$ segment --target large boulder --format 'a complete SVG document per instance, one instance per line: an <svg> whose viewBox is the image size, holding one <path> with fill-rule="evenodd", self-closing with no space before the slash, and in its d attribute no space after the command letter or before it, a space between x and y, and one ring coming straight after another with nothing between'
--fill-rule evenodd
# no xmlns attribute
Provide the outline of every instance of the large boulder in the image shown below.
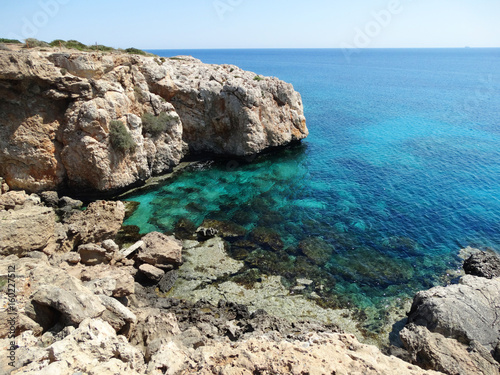
<svg viewBox="0 0 500 375"><path fill-rule="evenodd" d="M171 102L182 120L183 128L183 137L192 151L241 156L255 154L270 147L281 146L305 138L308 132L305 122L301 97L291 85L276 78L262 77L250 72L246 72L235 66L227 65L218 66L203 64L198 60L191 57L182 56L159 66L151 61L143 62L141 69L152 91Z"/></svg>
<svg viewBox="0 0 500 375"><path fill-rule="evenodd" d="M137 258L140 261L160 268L163 266L173 265L177 266L182 263L182 243L174 237L157 232L150 232L142 238L144 245L139 251Z"/></svg>
<svg viewBox="0 0 500 375"><path fill-rule="evenodd" d="M70 216L66 222L69 228L69 232L73 237L76 244L98 243L109 239L113 239L121 228L125 215L125 208L123 202L103 201L97 201L90 204L85 211L79 211Z"/></svg>
<svg viewBox="0 0 500 375"><path fill-rule="evenodd" d="M32 308L28 312L31 318L38 322L42 322L45 317L44 315L47 310L42 307L48 307L58 312L61 316L56 323L61 323L65 325L72 325L76 326L87 318L94 318L100 316L106 309L99 298L88 289L81 287L76 290L66 290L60 287L49 285L41 285L31 298ZM45 329L53 328L46 325Z"/></svg>
<svg viewBox="0 0 500 375"><path fill-rule="evenodd" d="M467 345L473 341L477 341L489 350L494 350L500 339L500 321L498 317L500 306L500 279L489 279L466 275L460 279L460 284L450 285L446 287L436 287L416 294L408 318L408 322L428 328L431 332L439 333L446 337L455 339Z"/></svg>
<svg viewBox="0 0 500 375"><path fill-rule="evenodd" d="M19 256L23 256L32 251L43 250L53 242L55 236L56 216L54 210L51 208L33 205L29 205L21 209L0 211L0 255L4 255L15 254Z"/></svg>

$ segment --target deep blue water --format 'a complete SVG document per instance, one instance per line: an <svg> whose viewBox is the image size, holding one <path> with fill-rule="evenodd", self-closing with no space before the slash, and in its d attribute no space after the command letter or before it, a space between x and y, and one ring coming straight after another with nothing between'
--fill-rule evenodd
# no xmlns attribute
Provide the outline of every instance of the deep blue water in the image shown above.
<svg viewBox="0 0 500 375"><path fill-rule="evenodd" d="M289 278L307 276L323 282L322 296L339 304L365 308L382 306L394 298L412 295L415 291L441 283L447 270L459 267L458 251L465 246L500 249L500 49L389 49L360 51L347 60L341 50L183 50L151 51L161 56L192 55L207 63L232 64L259 74L275 76L292 83L302 96L310 135L301 146L259 158L248 164L220 162L188 170L166 185L128 198L142 203L127 223L140 226L143 232L152 230L171 231L180 217L186 217L199 224L206 218L230 220L248 228L265 227L276 231L285 243L285 250L277 254L259 249L248 253L249 263L268 273L282 273ZM301 241L313 238L312 246L327 247L333 252L327 263L313 265L302 256L298 248Z"/></svg>

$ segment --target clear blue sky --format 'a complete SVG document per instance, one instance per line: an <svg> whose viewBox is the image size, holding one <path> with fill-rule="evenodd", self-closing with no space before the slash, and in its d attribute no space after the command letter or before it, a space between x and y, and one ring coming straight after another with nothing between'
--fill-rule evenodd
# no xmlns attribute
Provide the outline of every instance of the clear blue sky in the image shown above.
<svg viewBox="0 0 500 375"><path fill-rule="evenodd" d="M211 48L329 48L358 47L380 48L419 47L500 47L500 0L255 0L35 0L0 0L2 4L0 16L0 37L26 38L31 37L47 41L58 39L76 39L87 44L99 43L119 48L135 47L144 49Z"/></svg>

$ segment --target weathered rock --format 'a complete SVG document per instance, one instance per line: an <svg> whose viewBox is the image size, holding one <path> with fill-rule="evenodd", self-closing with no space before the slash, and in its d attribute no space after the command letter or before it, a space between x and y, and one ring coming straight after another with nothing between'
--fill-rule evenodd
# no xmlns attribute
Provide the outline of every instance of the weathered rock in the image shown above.
<svg viewBox="0 0 500 375"><path fill-rule="evenodd" d="M86 210L77 212L70 217L67 222L69 228L70 234L74 237L74 241L78 244L97 243L105 240L114 238L120 229L124 219L125 213L123 202L97 201L90 204Z"/></svg>
<svg viewBox="0 0 500 375"><path fill-rule="evenodd" d="M79 200L75 199L65 196L61 197L57 205L61 208L68 209L78 209L82 207L83 206L83 202Z"/></svg>
<svg viewBox="0 0 500 375"><path fill-rule="evenodd" d="M108 239L104 241L103 241L101 245L105 249L110 253L115 253L119 251L119 247L112 239Z"/></svg>
<svg viewBox="0 0 500 375"><path fill-rule="evenodd" d="M0 255L17 254L15 255L23 256L32 251L43 250L54 240L55 234L55 223L56 219L54 210L51 208L33 205L28 205L16 210L0 211ZM4 198L7 194L2 195Z"/></svg>
<svg viewBox="0 0 500 375"><path fill-rule="evenodd" d="M34 294L31 302L34 306L35 315L31 318L36 321L42 319L37 312L37 305L46 306L58 311L62 316L63 324L77 325L87 318L94 318L99 316L104 312L105 308L97 296L82 287L78 292L74 291L68 291L58 287L47 285L41 285Z"/></svg>
<svg viewBox="0 0 500 375"><path fill-rule="evenodd" d="M169 271L164 274L161 279L158 283L158 287L161 292L166 293L171 290L171 289L174 285L178 277L178 270L173 270Z"/></svg>
<svg viewBox="0 0 500 375"><path fill-rule="evenodd" d="M311 333L302 340L290 341L281 340L277 341L267 337L253 338L238 343L216 342L209 342L194 352L174 342L169 342L162 345L148 364L148 374L160 374L164 371L169 374L193 373L207 375L216 373L221 374L319 374L423 374L439 374L436 372L423 370L394 357L388 357L382 354L376 347L360 344L353 335L341 334L321 334Z"/></svg>
<svg viewBox="0 0 500 375"><path fill-rule="evenodd" d="M108 296L100 295L99 297L102 304L106 307L106 311L101 315L101 319L107 322L118 332L128 323L137 323L137 318L135 314L117 300Z"/></svg>
<svg viewBox="0 0 500 375"><path fill-rule="evenodd" d="M496 254L492 253L482 252L477 253L473 254L464 262L463 267L466 273L467 274L475 276L484 277L490 279L497 277L500 277L500 258Z"/></svg>
<svg viewBox="0 0 500 375"><path fill-rule="evenodd" d="M85 283L85 285L95 293L115 297L124 297L133 294L135 290L135 284L132 267L118 267L101 264L91 267L87 267L83 269L80 275L80 279Z"/></svg>
<svg viewBox="0 0 500 375"><path fill-rule="evenodd" d="M206 241L210 239L215 237L218 233L218 230L214 228L199 227L196 231L196 233L198 241Z"/></svg>
<svg viewBox="0 0 500 375"><path fill-rule="evenodd" d="M194 152L210 152L229 155L247 155L254 154L270 147L283 145L304 138L307 134L300 95L294 91L292 86L275 78L255 79L255 74L229 65L215 66L200 64L199 60L183 56L180 60L173 60L171 66L155 66L151 61L141 67L152 91L172 102L183 123L183 138Z"/></svg>
<svg viewBox="0 0 500 375"><path fill-rule="evenodd" d="M162 343L170 340L176 335L181 333L175 316L171 313L167 313L159 309L147 308L137 312L137 323L130 333L130 343L143 348L146 353L146 358L149 359L156 349L157 350Z"/></svg>
<svg viewBox="0 0 500 375"><path fill-rule="evenodd" d="M149 279L153 281L158 282L161 280L165 273L166 272L162 270L149 264L141 264L143 265L139 266L139 270Z"/></svg>
<svg viewBox="0 0 500 375"><path fill-rule="evenodd" d="M44 350L44 354L25 366L13 372L12 374L42 374L46 375L53 374L63 374L86 373L95 375L100 374L106 375L117 374L143 374L145 370L144 358L140 351L128 343L125 337L116 335L115 330L107 323L99 319L85 319L75 331L62 340L56 342Z"/></svg>
<svg viewBox="0 0 500 375"><path fill-rule="evenodd" d="M99 264L104 263L109 263L112 258L112 253L107 252L105 249L95 244L85 244L78 247L78 252L80 256L82 263L90 266Z"/></svg>
<svg viewBox="0 0 500 375"><path fill-rule="evenodd" d="M194 243L194 246L186 248L185 261L180 272L182 276L198 284L213 281L220 277L227 276L237 273L244 266L244 262L232 260L227 254L225 241L218 236L202 243Z"/></svg>
<svg viewBox="0 0 500 375"><path fill-rule="evenodd" d="M500 374L500 365L493 358L487 349L477 342L473 341L468 345L463 344L454 339L446 338L442 335L438 333L431 333L427 328L413 324L410 324L401 331L400 336L407 350L410 352L413 363L425 369L431 369L452 375L465 374Z"/></svg>
<svg viewBox="0 0 500 375"><path fill-rule="evenodd" d="M238 156L254 154L270 147L281 146L306 137L307 132L300 95L291 86L275 78L255 79L255 74L235 67L207 65L194 58L170 59L160 63L151 57L132 56L127 54L75 53L56 53L49 51L26 52L0 51L0 96L5 99L0 104L0 113L5 114L0 121L0 174L11 187L31 191L54 190L65 185L75 188L87 188L100 191L120 188L169 170L179 163L189 147L196 152L210 152ZM134 148L127 151L114 147L110 134L110 123L115 120L122 121L135 144ZM141 119L146 112L156 115L156 121L162 121L159 131L149 128Z"/></svg>
<svg viewBox="0 0 500 375"><path fill-rule="evenodd" d="M59 260L66 262L70 264L77 264L81 261L81 257L79 253L75 252L69 252L60 256Z"/></svg>
<svg viewBox="0 0 500 375"><path fill-rule="evenodd" d="M180 265L182 262L182 243L173 237L168 236L158 232L151 232L144 236L142 240L145 245L140 250L137 256L137 259L145 263L155 266L160 267L163 265Z"/></svg>
<svg viewBox="0 0 500 375"><path fill-rule="evenodd" d="M39 335L42 333L42 327L24 314L9 315L7 311L0 311L0 339L4 339L10 336L12 339L12 335L18 337L21 333L29 330L34 332L34 334Z"/></svg>
<svg viewBox="0 0 500 375"><path fill-rule="evenodd" d="M44 191L40 193L39 194L39 195L42 201L46 206L54 208L58 208L59 206L59 196L57 192L55 191Z"/></svg>
<svg viewBox="0 0 500 375"><path fill-rule="evenodd" d="M500 279L488 279L467 275L462 277L459 284L445 287L437 287L416 294L408 318L409 323L426 327L432 332L440 333L447 338L453 338L467 345L472 341L476 341L492 351L500 340L500 322L498 318L498 311L500 307Z"/></svg>
<svg viewBox="0 0 500 375"><path fill-rule="evenodd" d="M36 195L30 195L26 194L26 192L22 191L10 191L3 194L0 198L0 210L10 210L18 208L18 209L22 206L31 204L31 205L40 203L36 201L39 199Z"/></svg>

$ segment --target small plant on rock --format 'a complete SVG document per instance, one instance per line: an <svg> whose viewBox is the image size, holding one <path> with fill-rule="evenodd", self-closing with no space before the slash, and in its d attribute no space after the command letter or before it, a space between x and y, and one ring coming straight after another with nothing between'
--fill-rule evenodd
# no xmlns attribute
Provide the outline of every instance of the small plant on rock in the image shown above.
<svg viewBox="0 0 500 375"><path fill-rule="evenodd" d="M129 151L133 152L136 148L136 144L131 135L126 128L126 127L122 121L114 120L110 122L110 139L113 149L125 152Z"/></svg>
<svg viewBox="0 0 500 375"><path fill-rule="evenodd" d="M170 123L174 118L174 117L165 112L160 113L157 117L151 113L145 112L141 118L144 132L149 133L155 136L160 134L164 132L168 129Z"/></svg>

